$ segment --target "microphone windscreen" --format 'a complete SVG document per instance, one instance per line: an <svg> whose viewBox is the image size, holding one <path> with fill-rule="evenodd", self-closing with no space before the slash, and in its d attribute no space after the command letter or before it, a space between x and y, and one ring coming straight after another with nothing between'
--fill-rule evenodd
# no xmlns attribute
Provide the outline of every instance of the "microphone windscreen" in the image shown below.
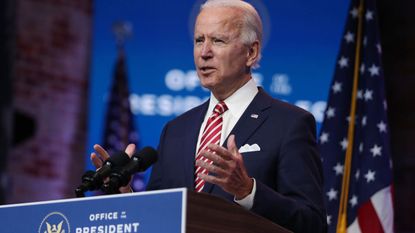
<svg viewBox="0 0 415 233"><path fill-rule="evenodd" d="M143 149L133 156L141 160L141 163L140 170L145 170L149 167L154 163L156 162L158 158L158 154L156 150L151 147L144 147Z"/></svg>
<svg viewBox="0 0 415 233"><path fill-rule="evenodd" d="M107 161L110 162L112 167L118 166L122 166L126 164L130 161L130 157L124 152L120 152L110 157L109 158Z"/></svg>

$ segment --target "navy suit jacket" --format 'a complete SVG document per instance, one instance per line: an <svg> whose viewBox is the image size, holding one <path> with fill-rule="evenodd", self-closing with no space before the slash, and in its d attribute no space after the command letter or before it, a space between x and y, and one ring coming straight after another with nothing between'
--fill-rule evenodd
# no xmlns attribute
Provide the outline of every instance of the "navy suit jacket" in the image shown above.
<svg viewBox="0 0 415 233"><path fill-rule="evenodd" d="M326 232L326 218L322 190L323 183L321 163L316 147L315 132L315 121L311 114L299 108L274 99L259 88L259 91L230 133L235 135L238 148L246 144L258 144L261 151L242 153L243 159L249 176L256 179L257 188L253 204L252 211L282 226L295 232ZM166 124L161 135L159 147L159 159L153 167L152 174L147 189L150 190L184 187L194 191L194 178L196 146L200 128L207 110L209 101L187 112ZM202 191L233 201L233 196L223 191L219 186L206 183ZM250 115L259 115L255 118Z"/></svg>

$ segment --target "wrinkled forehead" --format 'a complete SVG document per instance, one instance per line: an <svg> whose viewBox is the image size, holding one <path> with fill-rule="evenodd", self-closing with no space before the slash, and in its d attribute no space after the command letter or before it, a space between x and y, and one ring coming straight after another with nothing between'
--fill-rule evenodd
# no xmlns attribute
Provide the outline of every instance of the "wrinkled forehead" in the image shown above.
<svg viewBox="0 0 415 233"><path fill-rule="evenodd" d="M242 26L241 12L237 9L229 7L216 7L214 8L206 8L201 11L198 16L196 20L195 27L195 34L210 31L214 32L215 31L235 31L239 32L239 31Z"/></svg>

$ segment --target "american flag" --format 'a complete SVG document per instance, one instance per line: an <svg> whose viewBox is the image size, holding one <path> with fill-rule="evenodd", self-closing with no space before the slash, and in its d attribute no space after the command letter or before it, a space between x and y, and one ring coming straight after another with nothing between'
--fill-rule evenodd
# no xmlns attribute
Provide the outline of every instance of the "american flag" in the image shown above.
<svg viewBox="0 0 415 233"><path fill-rule="evenodd" d="M106 115L106 119L103 142L104 149L105 147L111 156L118 151L123 151L129 143L134 143L138 147L139 139L138 134L135 128L134 119L130 107L128 82L127 77L125 56L122 48L119 48L118 56L115 67L111 90L108 100L108 107ZM132 188L136 191L141 191L145 189L144 178L144 174L136 174L132 183Z"/></svg>
<svg viewBox="0 0 415 233"><path fill-rule="evenodd" d="M352 0L351 3L333 78L323 124L319 136L319 147L321 154L324 171L325 185L324 190L329 232L394 232L392 169L387 112L384 84L384 75L381 63L381 56L382 52L378 27L378 16L376 12L375 0ZM351 161L347 162L346 153L349 149ZM350 177L347 183L343 184L344 177ZM343 221L339 221L339 215L344 216ZM357 86L353 89L355 77ZM349 129L352 123L354 127ZM352 106L354 101L354 112Z"/></svg>

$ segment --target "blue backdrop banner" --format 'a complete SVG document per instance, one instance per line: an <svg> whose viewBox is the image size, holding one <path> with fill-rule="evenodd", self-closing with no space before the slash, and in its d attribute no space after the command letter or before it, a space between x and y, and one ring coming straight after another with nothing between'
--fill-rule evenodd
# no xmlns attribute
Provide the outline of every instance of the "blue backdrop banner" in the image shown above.
<svg viewBox="0 0 415 233"><path fill-rule="evenodd" d="M89 130L89 153L94 143L101 143L104 124L104 119L114 66L117 55L116 39L111 30L113 24L122 21L132 33L125 43L126 70L131 92L129 99L140 139L140 146L157 146L161 130L166 122L207 99L209 92L201 87L193 63L193 25L200 6L204 1L199 0L193 1L135 0L107 0L95 2L90 99ZM340 42L343 38L342 32L346 17L349 13L347 9L349 0L330 1L326 0L307 1L303 0L286 1L274 0L250 0L262 17L264 28L263 56L259 68L255 70L253 76L258 84L274 97L297 105L311 112L315 117L318 125L322 122L326 105L327 92L336 62L336 56ZM91 164L87 155L87 164Z"/></svg>

